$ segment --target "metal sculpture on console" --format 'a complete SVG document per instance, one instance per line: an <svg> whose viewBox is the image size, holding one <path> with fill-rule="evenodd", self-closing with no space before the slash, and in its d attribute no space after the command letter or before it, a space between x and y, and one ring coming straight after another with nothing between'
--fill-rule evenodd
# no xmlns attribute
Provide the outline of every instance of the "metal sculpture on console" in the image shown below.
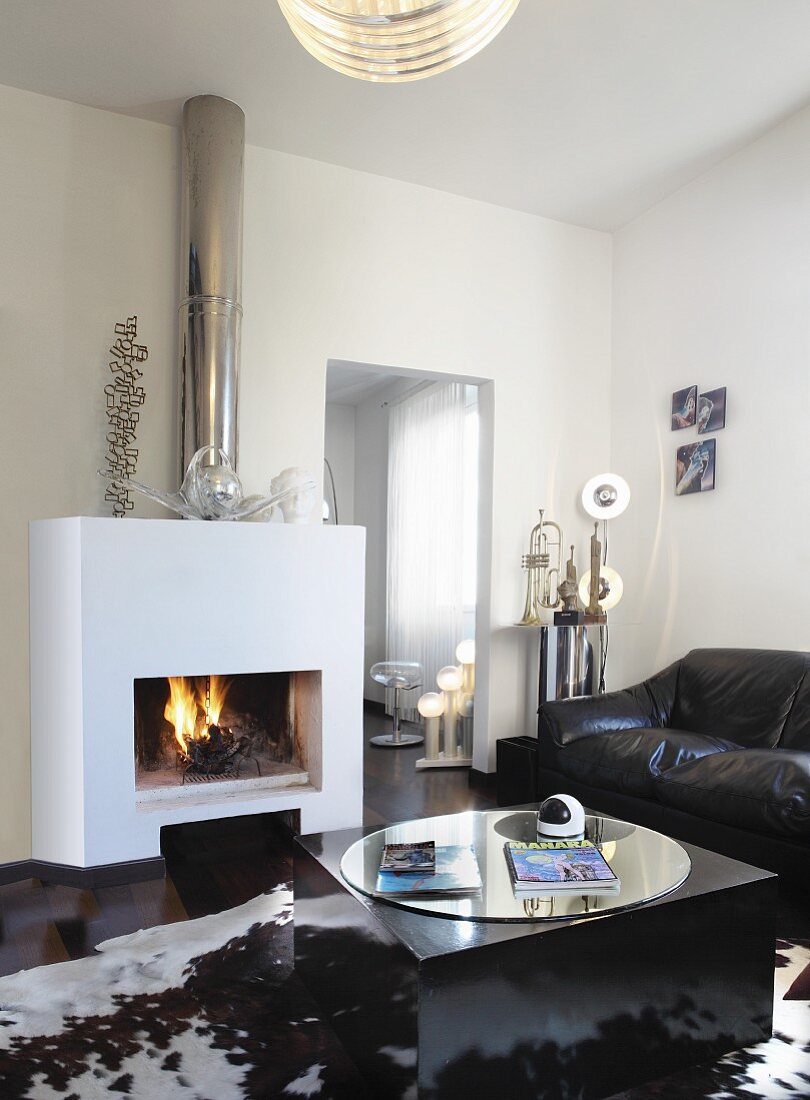
<svg viewBox="0 0 810 1100"><path fill-rule="evenodd" d="M540 520L531 531L529 551L522 557L522 567L527 570L527 589L523 617L516 625L540 625L542 621L541 609L552 610L558 606L560 601L557 588L562 567L562 556L563 534L561 527L555 522L544 519L544 509L539 509ZM543 528L552 528L557 532L556 538L549 539ZM552 551L556 564L552 564Z"/></svg>
<svg viewBox="0 0 810 1100"><path fill-rule="evenodd" d="M112 482L137 491L188 519L228 521L247 519L267 511L288 498L315 490L315 480L301 470L295 479L288 479L284 487L267 497L256 495L244 497L241 482L225 452L219 449L219 464L204 466L203 461L211 452L211 447L202 447L197 451L189 465L179 491L174 493L158 490L129 478L116 478L103 471L98 473Z"/></svg>
<svg viewBox="0 0 810 1100"><path fill-rule="evenodd" d="M577 570L574 562L575 546L570 544L571 556L566 565L566 577L558 587L558 595L562 602L562 612L578 612L580 608L578 597L578 591Z"/></svg>
<svg viewBox="0 0 810 1100"><path fill-rule="evenodd" d="M602 545L598 537L598 523L594 523L594 533L591 537L590 544L590 555L591 565L589 573L589 598L586 613L593 622L604 621L604 614L599 605L600 593L600 574L602 562Z"/></svg>

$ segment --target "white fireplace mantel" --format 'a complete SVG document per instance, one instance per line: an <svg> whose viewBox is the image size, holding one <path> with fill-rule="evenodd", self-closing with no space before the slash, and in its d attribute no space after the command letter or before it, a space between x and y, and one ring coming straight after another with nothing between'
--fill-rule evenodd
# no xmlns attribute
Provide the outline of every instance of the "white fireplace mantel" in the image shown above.
<svg viewBox="0 0 810 1100"><path fill-rule="evenodd" d="M30 526L30 572L33 859L80 868L151 859L160 854L160 827L189 821L298 809L303 832L357 826L362 820L362 712L364 593L364 530L354 527L73 517L32 522ZM200 796L167 803L136 803L135 790L133 680L141 677L322 669L322 736L320 756L314 753L308 786L276 791L217 792L217 784L201 785Z"/></svg>

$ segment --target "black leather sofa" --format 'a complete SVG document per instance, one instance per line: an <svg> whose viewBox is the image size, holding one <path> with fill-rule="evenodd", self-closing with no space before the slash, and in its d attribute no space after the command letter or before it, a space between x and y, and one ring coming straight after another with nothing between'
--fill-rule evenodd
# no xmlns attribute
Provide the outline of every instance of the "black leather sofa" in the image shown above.
<svg viewBox="0 0 810 1100"><path fill-rule="evenodd" d="M539 708L537 787L540 799L558 791L572 794L588 807L650 827L686 841L774 871L804 891L810 890L810 653L737 649L697 649L641 684L608 694L546 703Z"/></svg>

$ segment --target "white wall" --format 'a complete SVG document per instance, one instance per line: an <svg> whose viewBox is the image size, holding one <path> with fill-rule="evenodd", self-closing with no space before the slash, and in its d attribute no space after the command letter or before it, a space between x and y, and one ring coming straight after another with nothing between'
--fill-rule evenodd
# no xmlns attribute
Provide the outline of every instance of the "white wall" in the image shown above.
<svg viewBox="0 0 810 1100"><path fill-rule="evenodd" d="M4 702L0 739L0 862L30 856L28 660L28 519L81 514L110 514L103 502L104 486L95 471L103 464L106 423L103 387L110 378L108 363L115 323L137 313L140 340L148 346L149 358L144 367L147 396L137 440L141 455L137 475L153 485L173 487L176 480L174 453L176 396L174 306L177 299L177 163L175 134L168 128L2 87L0 94L0 372L3 390L0 415L4 475L0 482L0 610L0 697ZM146 517L163 511L144 502L135 513Z"/></svg>
<svg viewBox="0 0 810 1100"><path fill-rule="evenodd" d="M801 112L633 222L616 236L614 279L614 348L612 416L613 466L630 481L633 495L628 511L610 526L610 560L625 577L625 599L611 615L611 685L634 682L698 645L810 649L810 245L810 109ZM702 391L727 385L727 427L717 433L717 488L711 493L674 497L675 448L698 438L694 429L671 432L669 416L671 391L697 383Z"/></svg>
<svg viewBox="0 0 810 1100"><path fill-rule="evenodd" d="M494 427L491 600L479 627L492 652L479 645L481 682L489 676L497 688L490 696L483 685L477 692L475 766L492 770L495 738L533 731L536 635L513 627L524 603L520 563L538 507L545 505L577 543L586 538L587 526L576 505L577 491L590 475L608 463L611 237L402 183L260 149L248 149L246 172L243 390L240 453L241 473L252 485L264 471L292 462L321 471L325 366L328 359L493 379ZM588 418L588 407L606 411Z"/></svg>
<svg viewBox="0 0 810 1100"><path fill-rule="evenodd" d="M355 481L355 406L327 403L325 411L325 457L329 460L334 478L340 525L350 525L356 522L354 517ZM324 468L324 495L330 506L330 523L335 523L331 488L328 473Z"/></svg>
<svg viewBox="0 0 810 1100"><path fill-rule="evenodd" d="M593 471L608 464L609 418L584 421L583 408L607 406L610 357L611 240L607 235L320 163L249 147L246 157L240 472L248 492L267 490L271 476L290 464L322 472L326 362L331 358L494 379L492 594L480 629L492 646L480 663L498 690L478 693L476 767L493 767L495 738L532 730L533 635L511 627L523 604L520 560L537 507L546 505L577 542L587 532L575 506L576 490ZM0 89L0 303L4 474L0 502L3 517L0 688L5 703L0 780L0 861L30 854L26 522L31 517L105 513L95 470L103 457L103 388L112 325L129 312L137 312L150 354L138 476L159 486L175 484L175 335L177 298L177 134L169 128L10 89ZM139 502L136 515L159 514Z"/></svg>

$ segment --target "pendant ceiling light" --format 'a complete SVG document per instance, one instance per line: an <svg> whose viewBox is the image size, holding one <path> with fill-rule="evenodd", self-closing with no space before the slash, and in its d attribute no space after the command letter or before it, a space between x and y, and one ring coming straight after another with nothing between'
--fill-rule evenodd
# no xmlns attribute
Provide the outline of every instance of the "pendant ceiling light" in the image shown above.
<svg viewBox="0 0 810 1100"><path fill-rule="evenodd" d="M279 0L280 7L295 36L316 59L344 74L369 81L396 82L415 80L451 68L472 56L489 43L508 21L520 0Z"/></svg>

